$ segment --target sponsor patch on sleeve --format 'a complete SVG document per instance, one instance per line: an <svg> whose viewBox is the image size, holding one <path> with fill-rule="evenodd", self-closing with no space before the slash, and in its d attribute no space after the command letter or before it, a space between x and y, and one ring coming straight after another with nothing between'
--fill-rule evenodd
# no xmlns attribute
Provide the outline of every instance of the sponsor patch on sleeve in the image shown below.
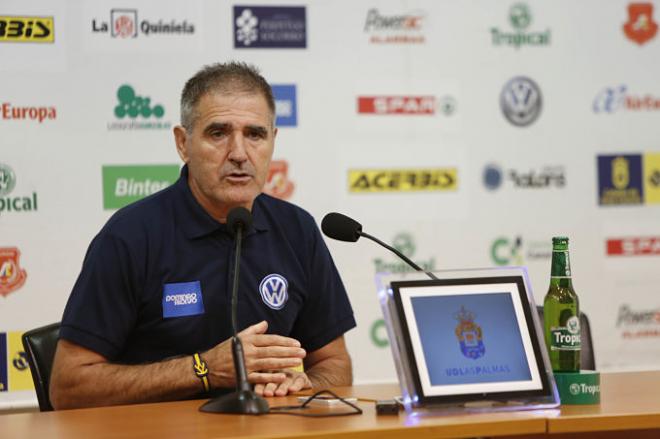
<svg viewBox="0 0 660 439"><path fill-rule="evenodd" d="M163 318L179 317L196 315L204 313L204 307L200 281L192 281L194 282L173 283L165 284L163 290L162 309L163 307Z"/></svg>

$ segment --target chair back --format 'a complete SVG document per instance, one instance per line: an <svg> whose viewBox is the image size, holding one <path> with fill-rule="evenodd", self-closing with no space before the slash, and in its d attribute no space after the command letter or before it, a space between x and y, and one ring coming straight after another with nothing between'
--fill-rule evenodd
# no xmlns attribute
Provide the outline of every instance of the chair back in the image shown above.
<svg viewBox="0 0 660 439"><path fill-rule="evenodd" d="M31 330L23 334L22 339L23 346L26 353L40 408L41 411L52 411L53 409L49 397L49 385L51 372L56 348L59 336L60 323L56 323Z"/></svg>
<svg viewBox="0 0 660 439"><path fill-rule="evenodd" d="M580 312L581 347L581 354L580 358L581 364L581 369L588 370L596 370L595 359L595 355L594 351L589 319L585 313ZM543 306L537 306L537 310L542 328L544 328L544 317Z"/></svg>

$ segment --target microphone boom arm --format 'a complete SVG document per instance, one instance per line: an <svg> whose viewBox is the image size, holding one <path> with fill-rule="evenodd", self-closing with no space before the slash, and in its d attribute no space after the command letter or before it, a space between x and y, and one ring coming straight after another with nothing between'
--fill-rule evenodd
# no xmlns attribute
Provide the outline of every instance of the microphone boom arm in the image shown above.
<svg viewBox="0 0 660 439"><path fill-rule="evenodd" d="M432 279L437 280L438 278L432 273L424 270L397 249L389 245L375 237L365 232L358 230L357 232L359 235L369 239L381 245L394 253L403 260L409 265L417 271L423 272Z"/></svg>

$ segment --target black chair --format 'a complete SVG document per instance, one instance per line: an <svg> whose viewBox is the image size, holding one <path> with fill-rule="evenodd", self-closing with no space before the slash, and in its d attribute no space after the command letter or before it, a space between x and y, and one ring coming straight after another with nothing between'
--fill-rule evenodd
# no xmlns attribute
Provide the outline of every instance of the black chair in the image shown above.
<svg viewBox="0 0 660 439"><path fill-rule="evenodd" d="M31 330L23 334L22 339L23 346L26 353L39 404L40 411L53 411L49 396L49 385L51 372L56 348L59 336L60 323L56 323Z"/></svg>
<svg viewBox="0 0 660 439"><path fill-rule="evenodd" d="M589 319L583 312L580 312L581 345L581 354L580 358L581 364L581 369L588 370L596 370L595 361L595 357ZM537 306L537 310L539 317L542 330L544 327L544 319L543 306Z"/></svg>

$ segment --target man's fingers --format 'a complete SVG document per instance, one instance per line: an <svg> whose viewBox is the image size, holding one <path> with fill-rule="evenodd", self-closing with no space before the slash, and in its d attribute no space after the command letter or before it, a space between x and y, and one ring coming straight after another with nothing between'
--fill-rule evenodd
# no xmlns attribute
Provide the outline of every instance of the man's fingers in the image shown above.
<svg viewBox="0 0 660 439"><path fill-rule="evenodd" d="M246 358L246 367L250 370L256 371L271 370L278 370L298 367L302 364L302 360L299 358Z"/></svg>
<svg viewBox="0 0 660 439"><path fill-rule="evenodd" d="M274 392L275 396L283 396L287 395L293 382L292 379L293 378L289 378L284 381L278 385Z"/></svg>
<svg viewBox="0 0 660 439"><path fill-rule="evenodd" d="M278 383L271 383L273 382L266 384L264 388L264 396L268 397L273 396L275 395L275 391L278 387ZM288 379L287 378L284 382L288 381Z"/></svg>
<svg viewBox="0 0 660 439"><path fill-rule="evenodd" d="M263 396L263 393L265 385L262 383L257 383L254 388L254 392L259 396Z"/></svg>
<svg viewBox="0 0 660 439"><path fill-rule="evenodd" d="M249 341L255 346L260 347L276 346L289 347L301 347L300 342L292 338L272 334L254 333L250 333L253 334L249 337ZM246 329L247 332L252 327Z"/></svg>
<svg viewBox="0 0 660 439"><path fill-rule="evenodd" d="M268 328L268 324L265 320L253 325L252 325L240 332L239 333L238 335L243 336L253 334L264 334Z"/></svg>
<svg viewBox="0 0 660 439"><path fill-rule="evenodd" d="M300 373L301 374L296 374L293 379L293 382L289 385L288 390L290 392L296 392L309 387L308 379L304 374Z"/></svg>
<svg viewBox="0 0 660 439"><path fill-rule="evenodd" d="M256 349L255 352L257 358L298 358L303 359L306 355L306 351L301 348L292 347L272 346L262 347Z"/></svg>
<svg viewBox="0 0 660 439"><path fill-rule="evenodd" d="M253 372L248 374L248 382L258 384L276 383L278 384L287 379L286 373L269 373L257 372Z"/></svg>

